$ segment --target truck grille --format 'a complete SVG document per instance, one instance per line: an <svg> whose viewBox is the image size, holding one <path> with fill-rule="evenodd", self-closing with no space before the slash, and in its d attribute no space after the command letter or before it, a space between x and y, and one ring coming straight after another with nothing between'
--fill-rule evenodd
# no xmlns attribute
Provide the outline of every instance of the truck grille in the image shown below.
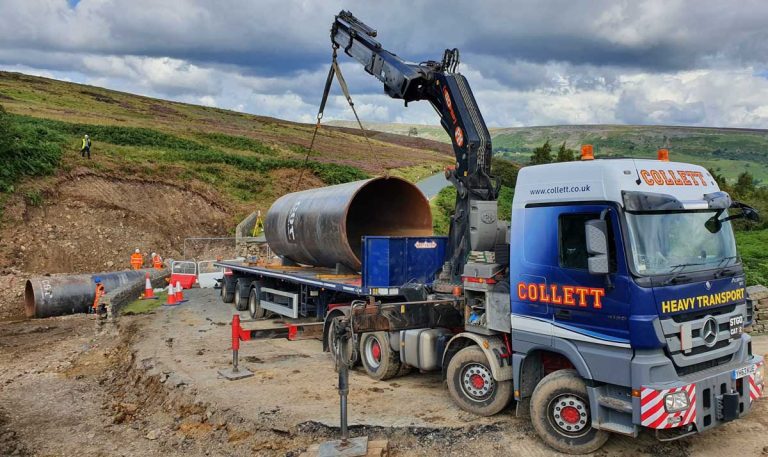
<svg viewBox="0 0 768 457"><path fill-rule="evenodd" d="M676 316L660 320L661 325L667 344L667 352L673 363L678 374L685 375L707 369L730 362L741 346L741 339L730 339L729 322L731 317L741 315L746 317L746 303L716 309ZM717 336L709 345L703 339L701 334L703 326L710 318L714 318L716 322ZM682 351L681 338L681 329L685 326L690 326L691 332L691 348L687 351Z"/></svg>

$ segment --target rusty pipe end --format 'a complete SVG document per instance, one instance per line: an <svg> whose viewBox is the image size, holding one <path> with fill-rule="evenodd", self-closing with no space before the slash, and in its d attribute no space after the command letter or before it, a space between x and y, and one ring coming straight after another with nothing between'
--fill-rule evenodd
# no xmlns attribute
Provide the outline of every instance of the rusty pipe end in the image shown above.
<svg viewBox="0 0 768 457"><path fill-rule="evenodd" d="M31 318L35 317L36 313L36 299L39 295L39 290L37 294L34 289L33 283L30 279L26 281L24 296L24 309L26 318Z"/></svg>

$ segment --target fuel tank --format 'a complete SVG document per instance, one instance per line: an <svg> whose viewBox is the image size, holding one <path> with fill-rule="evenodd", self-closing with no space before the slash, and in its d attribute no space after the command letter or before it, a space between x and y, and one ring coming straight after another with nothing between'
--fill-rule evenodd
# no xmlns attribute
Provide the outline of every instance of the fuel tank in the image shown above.
<svg viewBox="0 0 768 457"><path fill-rule="evenodd" d="M375 178L287 194L278 199L268 211L264 226L266 239L274 253L300 264L315 266L334 267L339 264L360 272L362 237L370 235L383 236L429 236L433 234L431 210L428 200L414 184L397 177L379 177Z"/></svg>

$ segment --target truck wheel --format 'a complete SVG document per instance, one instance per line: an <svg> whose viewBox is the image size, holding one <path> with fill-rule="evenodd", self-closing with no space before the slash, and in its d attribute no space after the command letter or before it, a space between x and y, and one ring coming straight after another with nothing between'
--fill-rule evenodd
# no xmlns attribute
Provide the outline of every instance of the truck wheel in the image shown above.
<svg viewBox="0 0 768 457"><path fill-rule="evenodd" d="M389 338L386 332L372 332L362 334L360 345L360 357L364 368L367 374L372 378L378 380L384 380L392 378L396 376L400 369L400 365L399 354L391 349L389 342Z"/></svg>
<svg viewBox="0 0 768 457"><path fill-rule="evenodd" d="M476 346L471 346L460 350L449 362L447 370L447 380L449 391L455 403L463 410L482 416L490 416L496 414L506 407L511 398L512 390L512 380L498 381L494 380L490 366L486 357L482 350Z"/></svg>
<svg viewBox="0 0 768 457"><path fill-rule="evenodd" d="M256 283L251 289L249 294L248 301L248 308L252 319L259 319L264 318L266 314L266 310L261 307L260 300L260 286Z"/></svg>
<svg viewBox="0 0 768 457"><path fill-rule="evenodd" d="M582 454L591 453L601 448L609 437L609 433L592 427L588 396L585 383L575 370L568 369L555 371L544 377L537 385L531 397L530 410L531 420L537 433L546 444L559 451L570 454Z"/></svg>
<svg viewBox="0 0 768 457"><path fill-rule="evenodd" d="M248 309L248 305L249 289L250 283L243 279L239 279L235 282L234 293L234 303L238 311L243 311Z"/></svg>
<svg viewBox="0 0 768 457"><path fill-rule="evenodd" d="M220 292L223 303L232 303L234 300L234 294L233 281L225 276L222 282Z"/></svg>

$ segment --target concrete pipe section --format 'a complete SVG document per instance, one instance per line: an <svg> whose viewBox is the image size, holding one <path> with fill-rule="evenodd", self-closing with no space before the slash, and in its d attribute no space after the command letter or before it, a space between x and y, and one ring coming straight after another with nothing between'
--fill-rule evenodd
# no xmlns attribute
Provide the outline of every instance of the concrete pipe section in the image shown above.
<svg viewBox="0 0 768 457"><path fill-rule="evenodd" d="M32 278L27 281L25 288L25 316L40 318L70 314L87 312L92 305L95 297L95 285L94 278L99 277L104 285L107 292L132 282L143 281L147 272L152 272L148 270L130 270L92 274L47 276Z"/></svg>
<svg viewBox="0 0 768 457"><path fill-rule="evenodd" d="M361 237L366 236L429 236L433 234L431 210L427 199L415 185L400 178L391 177L370 179L288 194L278 199L269 210L265 222L265 233L268 244L276 254L301 264L316 266L334 267L339 263L358 272L361 267Z"/></svg>

